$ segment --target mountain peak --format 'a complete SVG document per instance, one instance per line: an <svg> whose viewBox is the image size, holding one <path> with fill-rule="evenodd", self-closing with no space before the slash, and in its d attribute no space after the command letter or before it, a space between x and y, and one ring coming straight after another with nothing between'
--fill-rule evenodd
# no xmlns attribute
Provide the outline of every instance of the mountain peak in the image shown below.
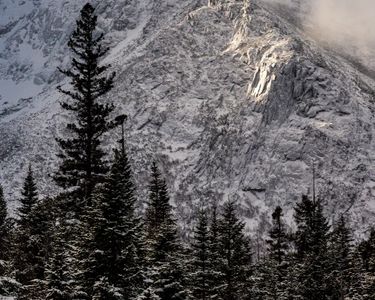
<svg viewBox="0 0 375 300"><path fill-rule="evenodd" d="M374 104L373 100L374 80L354 61L317 41L305 31L298 16L291 14L281 5L250 1L229 1L222 6L192 1L173 0L160 3L145 0L96 2L100 28L106 34L111 50L105 62L111 64L118 74L115 88L109 98L115 99L120 113L125 113L129 116L127 142L141 198L145 195L144 187L148 177L148 165L152 157L160 162L165 172L183 227L188 226L195 208L211 201L238 200L250 231L264 230L269 219L269 212L282 203L290 220L295 202L312 187L312 164L316 164L318 194L327 201L327 207L333 218L344 212L349 214L358 233L375 218L375 203L373 199L375 176L372 171L374 145L372 137ZM1 69L0 132L4 140L0 146L2 179L14 206L22 171L30 160L34 163L41 192L47 194L52 190L50 175L56 170L56 147L54 139L63 128L60 124L69 117L60 110L58 103L62 96L55 91L56 84L66 84L56 71L57 66L68 66L66 43L82 1L57 1L6 1L1 3L0 12L10 17L0 25ZM108 148L118 137L115 131L108 139ZM297 12L302 3L297 1L293 5Z"/></svg>

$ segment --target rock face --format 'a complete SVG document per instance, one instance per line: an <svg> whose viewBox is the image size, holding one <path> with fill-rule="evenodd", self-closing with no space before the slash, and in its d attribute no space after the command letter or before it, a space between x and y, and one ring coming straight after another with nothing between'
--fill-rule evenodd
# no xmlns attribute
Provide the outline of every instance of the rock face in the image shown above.
<svg viewBox="0 0 375 300"><path fill-rule="evenodd" d="M326 203L327 213L334 219L339 213L348 213L358 234L363 234L368 224L375 221L375 189L373 125L374 109L374 79L365 74L354 63L320 46L305 35L280 7L240 1L228 1L224 4L207 6L199 1L108 0L99 2L97 10L100 15L100 29L106 32L112 50L106 59L118 73L116 87L108 97L116 102L119 111L129 115L127 142L141 199L145 198L150 163L154 159L158 161L166 175L183 228L188 228L195 208L228 199L237 200L250 231L264 231L272 209L279 204L285 207L287 218L291 220L294 203L311 188L313 163L315 164L317 190ZM1 69L0 73L1 101L0 137L1 177L12 204L16 204L17 191L26 165L31 161L40 176L39 185L44 194L52 190L50 175L56 168L56 147L53 137L63 133L63 122L70 117L60 110L58 102L61 97L54 89L63 79L56 73L56 66L68 64L69 54L64 46L83 1L71 0L62 3L51 0L23 2L7 0L0 3L0 14L11 16L8 21L0 24ZM119 135L114 132L108 138L108 150ZM33 56L26 56L26 49L32 49ZM22 88L31 94L25 97Z"/></svg>

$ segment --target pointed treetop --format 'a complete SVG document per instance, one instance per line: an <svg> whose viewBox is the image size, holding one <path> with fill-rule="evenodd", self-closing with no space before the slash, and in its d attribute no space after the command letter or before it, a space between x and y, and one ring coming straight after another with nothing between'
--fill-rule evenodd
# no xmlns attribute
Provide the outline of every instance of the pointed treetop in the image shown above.
<svg viewBox="0 0 375 300"><path fill-rule="evenodd" d="M312 185L313 193L313 202L315 206L316 200L316 189L315 191L316 185L315 187L316 183L316 179L315 166L315 161L313 161L313 184L312 182L313 186Z"/></svg>
<svg viewBox="0 0 375 300"><path fill-rule="evenodd" d="M0 228L3 225L7 216L7 206L4 197L3 189L1 185L0 186Z"/></svg>
<svg viewBox="0 0 375 300"><path fill-rule="evenodd" d="M21 219L20 221L21 223L26 219L27 219L38 200L38 196L36 184L35 182L32 168L30 163L28 169L27 176L26 176L21 194L22 196L20 200L21 205L18 213Z"/></svg>
<svg viewBox="0 0 375 300"><path fill-rule="evenodd" d="M95 10L93 6L88 2L83 6L83 10L85 11L89 11L93 12Z"/></svg>
<svg viewBox="0 0 375 300"><path fill-rule="evenodd" d="M277 206L275 210L272 214L272 218L275 219L279 219L281 217L282 213L282 208L279 206Z"/></svg>

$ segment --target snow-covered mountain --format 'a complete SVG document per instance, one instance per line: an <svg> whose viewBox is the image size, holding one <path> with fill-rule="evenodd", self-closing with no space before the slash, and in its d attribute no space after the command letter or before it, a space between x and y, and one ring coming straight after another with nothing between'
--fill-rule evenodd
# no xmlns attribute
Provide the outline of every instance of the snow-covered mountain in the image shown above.
<svg viewBox="0 0 375 300"><path fill-rule="evenodd" d="M118 105L118 113L128 113L127 140L141 199L146 195L144 191L151 161L156 158L166 175L183 227L188 226L195 208L213 201L237 200L251 231L262 231L269 221L270 212L278 203L285 207L287 217L291 219L293 206L312 186L312 166L315 161L317 190L326 201L327 211L333 218L344 211L350 214L352 224L360 235L375 218L375 173L372 168L375 160L375 146L373 137L375 105L374 101L375 77L372 70L343 53L321 46L302 29L299 14L306 2L294 1L292 6L255 1L226 1L220 5L207 5L206 1L188 0L108 0L96 2L101 30L105 32L111 51L105 60L118 72L116 86L108 97ZM60 108L58 102L61 97L56 91L56 85L66 83L56 70L57 66L68 66L70 54L65 45L84 0L57 1L53 0L0 0L0 135L1 179L14 208L24 169L30 160L36 169L40 189L46 194L54 189L50 175L57 168L55 154L57 150L54 139L64 128L63 123L68 117ZM108 140L108 149L119 136L115 131Z"/></svg>

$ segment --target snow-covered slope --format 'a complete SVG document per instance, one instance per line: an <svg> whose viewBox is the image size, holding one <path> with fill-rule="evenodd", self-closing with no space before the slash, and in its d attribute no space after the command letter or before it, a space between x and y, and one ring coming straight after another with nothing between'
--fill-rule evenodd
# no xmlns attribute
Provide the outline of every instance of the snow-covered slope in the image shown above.
<svg viewBox="0 0 375 300"><path fill-rule="evenodd" d="M334 52L320 47L298 27L298 21L283 7L266 4L243 5L243 1L229 1L224 5L210 7L199 1L108 0L98 2L101 29L106 32L112 49L106 60L118 73L116 86L109 98L116 101L119 111L128 114L128 143L141 198L143 198L150 163L154 158L160 163L167 177L183 227L188 225L195 208L213 201L238 200L243 216L247 218L250 231L262 231L267 224L271 210L279 203L286 208L286 215L291 217L293 204L311 187L313 161L317 172L317 189L327 203L327 211L333 217L347 211L359 235L369 223L375 221L375 189L373 125L374 111L374 81L370 72ZM45 194L52 190L50 175L56 168L54 137L60 132L67 117L59 108L58 101L61 96L55 90L56 84L63 79L56 72L56 66L68 64L69 55L64 45L83 1L71 0L63 2L50 0L20 1L0 1L0 36L1 58L0 85L1 103L0 136L1 178L14 205L25 165L31 160L39 175L39 185ZM115 131L108 141L117 139Z"/></svg>

